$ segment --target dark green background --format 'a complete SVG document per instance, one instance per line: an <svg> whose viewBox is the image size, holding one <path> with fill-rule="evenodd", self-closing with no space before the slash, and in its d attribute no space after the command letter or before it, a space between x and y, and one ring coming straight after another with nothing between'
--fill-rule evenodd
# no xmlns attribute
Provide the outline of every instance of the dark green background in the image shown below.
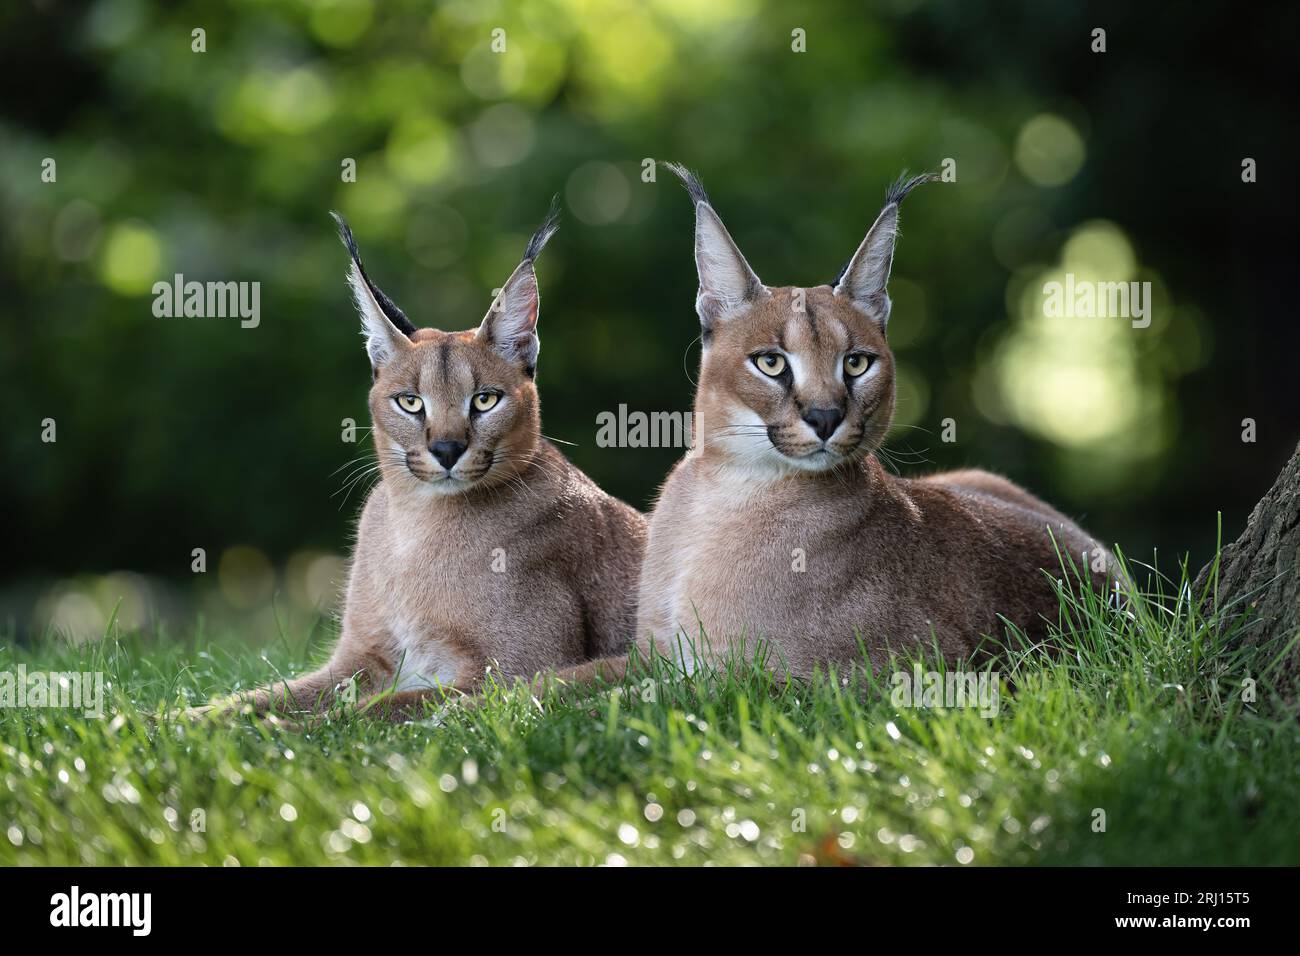
<svg viewBox="0 0 1300 956"><path fill-rule="evenodd" d="M772 285L828 282L871 223L894 176L957 159L958 182L919 189L905 204L892 335L909 380L903 412L914 423L891 440L904 472L980 464L1016 478L1134 554L1207 552L1219 510L1233 536L1297 440L1291 81L1297 15L1183 5L1165 11L1067 3L1006 4L728 2L314 3L10 3L0 13L0 208L3 582L9 616L22 628L46 581L123 569L184 581L193 548L255 547L277 565L302 548L344 551L359 493L341 505L342 465L362 451L339 440L342 418L365 420L369 373L327 209L349 215L373 276L418 324L457 329L475 325L556 191L564 201L565 224L538 264L542 295L540 384L546 434L577 443L565 452L609 491L646 508L677 452L595 447L595 414L625 404L644 411L688 409L697 357L690 203L672 180L640 181L644 157L674 158L698 170L757 273ZM1017 290L1061 260L1064 244L1098 219L1114 225L1158 290L1152 328L1091 334L1065 347L1043 339L1016 376L1005 372L1008 343L1029 341ZM155 319L149 285L178 271L189 279L261 281L261 327L244 331L234 319ZM1024 128L1043 113L1062 118L1078 135L1083 165L1061 185L1036 183L1017 154ZM1088 437L1034 426L1033 416L1088 418L1090 401L1111 425ZM340 182L342 158L358 160L358 183ZM1257 159L1259 182L1242 184L1241 159ZM57 444L39 442L43 418L57 419ZM958 442L939 442L940 420L957 421ZM1090 52L1092 28L1107 29L1107 53ZM45 156L58 160L57 183L39 181ZM1256 419L1258 442L1241 442L1241 420ZM206 29L207 53L191 52L192 28ZM506 29L506 53L489 51L493 28ZM807 53L791 52L792 29L806 30Z"/></svg>

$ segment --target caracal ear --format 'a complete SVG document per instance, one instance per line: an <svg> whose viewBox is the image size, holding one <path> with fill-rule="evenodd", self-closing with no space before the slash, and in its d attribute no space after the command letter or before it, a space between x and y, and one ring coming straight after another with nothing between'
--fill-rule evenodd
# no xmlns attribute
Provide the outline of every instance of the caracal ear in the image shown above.
<svg viewBox="0 0 1300 956"><path fill-rule="evenodd" d="M344 218L336 212L330 212L339 227L340 236L351 257L348 280L356 306L361 317L368 355L375 374L403 350L411 347L410 336L416 332L416 328L396 305L371 281L366 273L354 238Z"/></svg>
<svg viewBox="0 0 1300 956"><path fill-rule="evenodd" d="M492 348L506 360L518 366L529 378L535 374L540 345L536 330L539 312L539 292L534 266L535 260L553 234L558 230L559 218L558 197L555 197L547 216L528 242L523 259L503 286L483 319L475 339Z"/></svg>
<svg viewBox="0 0 1300 956"><path fill-rule="evenodd" d="M888 191L884 208L856 251L833 284L835 295L846 297L854 306L877 322L884 333L892 306L887 291L898 228L900 203L916 185L938 179L932 174L925 174L908 179L905 171Z"/></svg>
<svg viewBox="0 0 1300 956"><path fill-rule="evenodd" d="M691 197L696 211L695 254L699 284L696 306L706 344L715 325L728 319L743 311L756 299L770 294L749 265L712 206L702 185L694 174L680 164L665 162L665 166L681 179Z"/></svg>

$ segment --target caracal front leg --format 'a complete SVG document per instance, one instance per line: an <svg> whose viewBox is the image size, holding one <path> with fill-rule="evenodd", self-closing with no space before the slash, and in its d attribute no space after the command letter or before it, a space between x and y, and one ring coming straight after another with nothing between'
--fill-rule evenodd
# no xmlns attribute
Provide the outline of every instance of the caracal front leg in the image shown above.
<svg viewBox="0 0 1300 956"><path fill-rule="evenodd" d="M354 686L358 692L370 692L384 685L394 675L395 667L388 654L382 652L378 641L364 643L343 637L328 663L314 672L253 690L237 693L226 699L185 711L183 716L191 718L221 715L240 711L247 706L255 716L319 713L326 709L343 693Z"/></svg>
<svg viewBox="0 0 1300 956"><path fill-rule="evenodd" d="M397 723L427 717L441 707L477 707L483 700L480 683L472 687L449 685L378 694L361 704L358 711L363 715L376 717ZM538 673L527 682L533 696L541 696L549 689L556 689L562 694L573 691L584 691L598 683L613 685L624 681L633 665L631 655L617 655ZM638 642L635 668L647 668L654 657L667 660L667 647L657 642L644 640Z"/></svg>

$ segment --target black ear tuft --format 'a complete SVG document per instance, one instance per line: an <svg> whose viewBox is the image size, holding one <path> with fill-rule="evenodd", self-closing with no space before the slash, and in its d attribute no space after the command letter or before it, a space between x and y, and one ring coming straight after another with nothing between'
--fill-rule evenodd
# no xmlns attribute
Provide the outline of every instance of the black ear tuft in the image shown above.
<svg viewBox="0 0 1300 956"><path fill-rule="evenodd" d="M552 199L548 214L529 240L522 261L527 262L533 262L541 252L545 245L559 228L560 212L560 203L559 196L557 193Z"/></svg>
<svg viewBox="0 0 1300 956"><path fill-rule="evenodd" d="M905 169L886 192L885 206L900 204L915 187L927 182L939 181L939 177L933 173L925 173L909 178Z"/></svg>
<svg viewBox="0 0 1300 956"><path fill-rule="evenodd" d="M387 319L400 331L409 337L417 331L416 327L394 303L371 281L364 268L356 242L346 221L341 214L331 210L330 214L339 227L340 238L347 249L362 279Z"/></svg>
<svg viewBox="0 0 1300 956"><path fill-rule="evenodd" d="M928 182L939 181L939 176L933 173L927 173L909 178L905 169L897 179L887 190L884 204L882 211L892 205L896 206L900 204L913 189L922 184ZM852 261L851 257L841 267L830 284L832 288L838 286Z"/></svg>
<svg viewBox="0 0 1300 956"><path fill-rule="evenodd" d="M693 204L697 205L701 203L712 206L705 189L696 174L680 164L667 161L660 161L662 165L666 167L680 179L691 197Z"/></svg>

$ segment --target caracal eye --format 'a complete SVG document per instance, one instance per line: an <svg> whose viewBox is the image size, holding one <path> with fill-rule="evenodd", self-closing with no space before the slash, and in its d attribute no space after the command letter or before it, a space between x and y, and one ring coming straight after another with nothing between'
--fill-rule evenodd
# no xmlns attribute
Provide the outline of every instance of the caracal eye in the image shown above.
<svg viewBox="0 0 1300 956"><path fill-rule="evenodd" d="M411 414L419 414L423 408L423 401L419 396L408 394L404 394L396 396L396 402L400 409Z"/></svg>
<svg viewBox="0 0 1300 956"><path fill-rule="evenodd" d="M872 356L862 353L856 353L848 356L844 359L844 369L847 375L851 377L858 377L865 373L870 367L872 363Z"/></svg>
<svg viewBox="0 0 1300 956"><path fill-rule="evenodd" d="M492 392L480 392L475 395L472 400L473 408L480 412L485 412L496 406L500 398L499 394Z"/></svg>
<svg viewBox="0 0 1300 956"><path fill-rule="evenodd" d="M771 377L777 377L785 370L787 363L785 357L777 353L765 353L755 357L754 361L759 370Z"/></svg>

